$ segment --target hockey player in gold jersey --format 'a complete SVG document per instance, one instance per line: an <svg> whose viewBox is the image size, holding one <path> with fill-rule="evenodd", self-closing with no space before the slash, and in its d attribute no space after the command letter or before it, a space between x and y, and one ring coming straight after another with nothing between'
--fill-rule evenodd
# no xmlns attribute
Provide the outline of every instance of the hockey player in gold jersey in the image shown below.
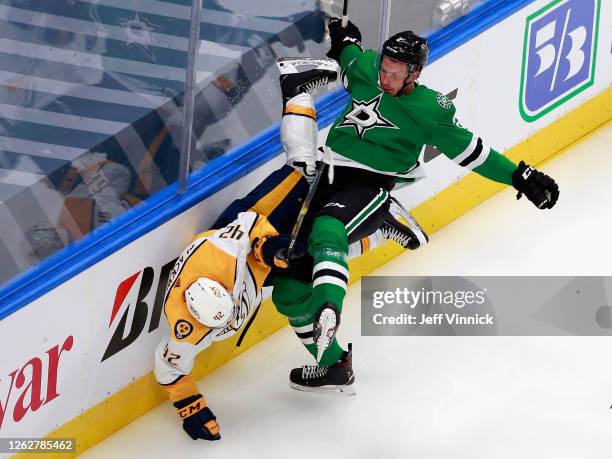
<svg viewBox="0 0 612 459"><path fill-rule="evenodd" d="M166 292L164 311L169 325L170 336L163 338L155 352L155 375L158 382L163 385L181 417L185 431L194 439L200 438L214 440L220 438L219 427L211 410L206 405L205 400L192 380L190 374L196 354L214 341L227 338L235 334L250 316L261 300L261 289L273 266L274 253L290 239L286 236L280 236L264 215L251 211L239 214L235 220L225 227L199 234L181 255L170 275Z"/></svg>

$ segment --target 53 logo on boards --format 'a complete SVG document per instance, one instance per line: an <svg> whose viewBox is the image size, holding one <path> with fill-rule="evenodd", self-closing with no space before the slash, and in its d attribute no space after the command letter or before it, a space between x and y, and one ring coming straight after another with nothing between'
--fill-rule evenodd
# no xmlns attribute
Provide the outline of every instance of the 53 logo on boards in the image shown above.
<svg viewBox="0 0 612 459"><path fill-rule="evenodd" d="M524 121L532 122L538 119L592 85L594 81L598 26L599 20L600 0L554 0L538 11L528 17L525 32L519 109Z"/></svg>

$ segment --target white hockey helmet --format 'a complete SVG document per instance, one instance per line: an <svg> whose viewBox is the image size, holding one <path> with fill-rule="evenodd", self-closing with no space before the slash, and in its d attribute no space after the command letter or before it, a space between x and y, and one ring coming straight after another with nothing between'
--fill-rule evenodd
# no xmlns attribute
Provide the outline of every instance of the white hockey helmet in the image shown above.
<svg viewBox="0 0 612 459"><path fill-rule="evenodd" d="M185 292L185 298L189 312L201 323L210 328L221 328L228 324L234 315L234 302L230 293L219 283L209 278L201 277L189 286Z"/></svg>

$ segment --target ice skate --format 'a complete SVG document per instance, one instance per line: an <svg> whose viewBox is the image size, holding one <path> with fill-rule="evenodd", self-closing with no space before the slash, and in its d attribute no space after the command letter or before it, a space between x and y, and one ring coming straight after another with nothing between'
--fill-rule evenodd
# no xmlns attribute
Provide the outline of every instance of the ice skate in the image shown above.
<svg viewBox="0 0 612 459"><path fill-rule="evenodd" d="M410 250L415 250L428 242L428 236L412 216L395 198L391 197L391 203L389 211L382 226L380 228L384 238L395 242Z"/></svg>
<svg viewBox="0 0 612 459"><path fill-rule="evenodd" d="M290 99L301 93L312 93L318 88L329 83L335 82L338 76L338 65L336 61L332 59L318 58L279 58L276 63L280 73L280 84L283 97L285 101Z"/></svg>
<svg viewBox="0 0 612 459"><path fill-rule="evenodd" d="M316 365L309 365L293 369L290 374L290 387L296 390L308 392L331 393L336 393L342 395L356 395L353 385L355 379L352 367L352 346L349 342L348 348L348 352L345 351L341 359L333 365L329 367L320 367Z"/></svg>

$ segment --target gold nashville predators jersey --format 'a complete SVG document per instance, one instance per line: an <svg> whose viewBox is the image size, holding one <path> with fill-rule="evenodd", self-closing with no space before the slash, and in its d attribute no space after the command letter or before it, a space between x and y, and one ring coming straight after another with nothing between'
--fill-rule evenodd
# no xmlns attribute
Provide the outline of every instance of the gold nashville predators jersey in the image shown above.
<svg viewBox="0 0 612 459"><path fill-rule="evenodd" d="M277 235L277 232L264 216L252 211L240 213L233 222L220 229L199 234L191 244L183 251L170 274L165 295L164 310L169 327L169 336L163 337L155 352L155 376L158 382L165 387L173 403L199 392L189 376L196 356L200 351L209 346L211 342L224 339L234 335L249 318L261 301L261 291L265 280L271 269L261 260L257 259L251 250L252 242L257 238ZM184 295L187 288L200 277L207 277L218 282L230 292L237 307L235 315L225 328L211 329L200 323L189 313Z"/></svg>

